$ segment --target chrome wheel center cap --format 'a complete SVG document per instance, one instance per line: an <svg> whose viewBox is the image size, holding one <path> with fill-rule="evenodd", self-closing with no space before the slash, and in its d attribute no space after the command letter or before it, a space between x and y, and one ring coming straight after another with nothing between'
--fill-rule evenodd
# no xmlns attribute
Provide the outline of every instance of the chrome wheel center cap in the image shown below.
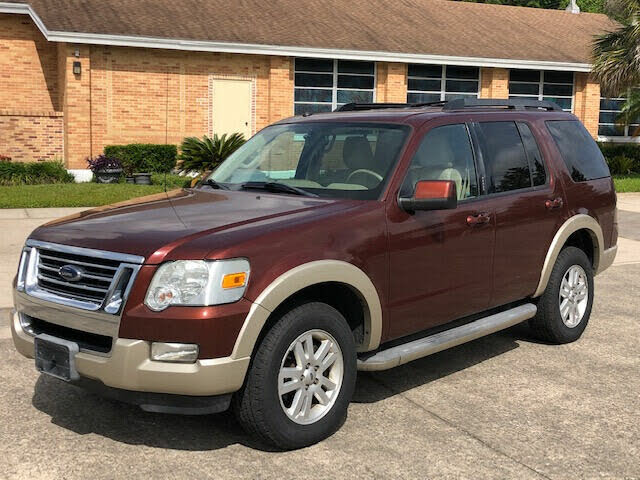
<svg viewBox="0 0 640 480"><path fill-rule="evenodd" d="M303 374L303 380L306 385L310 385L315 382L316 377L315 372L311 369L306 369L304 373Z"/></svg>

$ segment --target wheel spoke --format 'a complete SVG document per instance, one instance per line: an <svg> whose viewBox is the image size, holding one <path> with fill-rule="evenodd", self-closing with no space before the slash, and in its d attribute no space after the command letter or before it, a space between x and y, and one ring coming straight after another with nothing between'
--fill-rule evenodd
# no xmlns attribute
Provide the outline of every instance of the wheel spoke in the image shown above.
<svg viewBox="0 0 640 480"><path fill-rule="evenodd" d="M305 397L306 390L301 389L296 392L290 408L290 414L293 418L297 417L300 413L303 407L306 396Z"/></svg>
<svg viewBox="0 0 640 480"><path fill-rule="evenodd" d="M566 298L570 295L571 291L571 289L566 278L563 278L560 290L560 294L562 298Z"/></svg>
<svg viewBox="0 0 640 480"><path fill-rule="evenodd" d="M560 312L563 319L565 320L568 318L568 314L570 309L570 303L569 299L564 299L560 306Z"/></svg>
<svg viewBox="0 0 640 480"><path fill-rule="evenodd" d="M301 341L297 341L295 345L294 350L294 354L296 361L297 366L301 368L303 368L306 364L306 360L305 355L304 348Z"/></svg>
<svg viewBox="0 0 640 480"><path fill-rule="evenodd" d="M320 366L319 371L319 373L323 373L334 364L338 357L334 352L330 352L324 359Z"/></svg>
<svg viewBox="0 0 640 480"><path fill-rule="evenodd" d="M325 386L328 391L333 390L338 386L328 378L323 376L319 376L318 380L319 380L320 385Z"/></svg>
<svg viewBox="0 0 640 480"><path fill-rule="evenodd" d="M303 383L299 378L295 378L292 380L279 385L279 393L281 396L289 393L295 390L302 389Z"/></svg>
<svg viewBox="0 0 640 480"><path fill-rule="evenodd" d="M301 412L301 416L306 420L309 416L310 410L311 410L313 394L310 390L305 390L304 393L304 404Z"/></svg>
<svg viewBox="0 0 640 480"><path fill-rule="evenodd" d="M327 405L329 402L329 398L327 394L322 388L318 386L315 390L314 388L314 394L316 398L317 398L321 405Z"/></svg>
<svg viewBox="0 0 640 480"><path fill-rule="evenodd" d="M311 334L307 334L304 338L303 341L305 348L304 350L305 352L306 361L309 362L314 357L314 353L313 338Z"/></svg>
<svg viewBox="0 0 640 480"><path fill-rule="evenodd" d="M329 352L333 345L331 341L329 340L324 340L318 349L315 354L315 358L316 362L321 363Z"/></svg>

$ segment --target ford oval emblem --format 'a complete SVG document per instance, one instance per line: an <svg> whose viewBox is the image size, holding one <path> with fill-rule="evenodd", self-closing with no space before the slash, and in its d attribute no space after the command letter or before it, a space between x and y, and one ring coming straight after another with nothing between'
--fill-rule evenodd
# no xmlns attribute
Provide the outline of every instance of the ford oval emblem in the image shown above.
<svg viewBox="0 0 640 480"><path fill-rule="evenodd" d="M65 265L59 268L58 274L65 280L69 282L75 282L80 280L83 276L84 271L80 267L73 265Z"/></svg>

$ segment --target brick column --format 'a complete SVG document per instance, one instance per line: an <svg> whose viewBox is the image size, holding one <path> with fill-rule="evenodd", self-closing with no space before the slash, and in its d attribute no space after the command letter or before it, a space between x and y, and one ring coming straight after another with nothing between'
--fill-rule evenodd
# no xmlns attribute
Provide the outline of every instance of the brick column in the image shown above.
<svg viewBox="0 0 640 480"><path fill-rule="evenodd" d="M68 44L62 44L59 48L59 67L60 83L64 89L63 99L64 123L64 142L65 162L68 169L86 169L87 165L85 159L91 155L91 110L90 77L91 71L90 46L75 46ZM81 72L78 76L73 73L73 62L81 62ZM77 49L79 53L79 57L74 56Z"/></svg>
<svg viewBox="0 0 640 480"><path fill-rule="evenodd" d="M509 70L501 68L493 68L483 67L481 70L481 81L480 98L493 99L507 99L509 95L509 88L508 84L509 80Z"/></svg>
<svg viewBox="0 0 640 480"><path fill-rule="evenodd" d="M273 56L269 58L269 96L268 100L269 116L269 124L285 118L292 116L294 112L294 75L293 58ZM259 129L267 125L258 125Z"/></svg>
<svg viewBox="0 0 640 480"><path fill-rule="evenodd" d="M378 62L376 65L376 102L381 103L405 103L407 100L407 65L403 63L394 63Z"/></svg>
<svg viewBox="0 0 640 480"><path fill-rule="evenodd" d="M597 139L600 103L600 86L587 72L575 72L574 97L574 113L583 123L591 135Z"/></svg>

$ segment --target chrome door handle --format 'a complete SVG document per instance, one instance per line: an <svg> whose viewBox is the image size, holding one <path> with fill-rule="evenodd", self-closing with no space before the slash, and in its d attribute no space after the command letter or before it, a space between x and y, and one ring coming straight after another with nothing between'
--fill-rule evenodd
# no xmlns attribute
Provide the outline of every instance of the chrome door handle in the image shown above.
<svg viewBox="0 0 640 480"><path fill-rule="evenodd" d="M467 224L470 226L475 226L487 224L489 223L491 219L489 214L483 212L476 215L469 215L466 220Z"/></svg>
<svg viewBox="0 0 640 480"><path fill-rule="evenodd" d="M545 203L545 207L549 210L560 208L563 206L563 199L560 197L558 197L552 200L546 200Z"/></svg>

